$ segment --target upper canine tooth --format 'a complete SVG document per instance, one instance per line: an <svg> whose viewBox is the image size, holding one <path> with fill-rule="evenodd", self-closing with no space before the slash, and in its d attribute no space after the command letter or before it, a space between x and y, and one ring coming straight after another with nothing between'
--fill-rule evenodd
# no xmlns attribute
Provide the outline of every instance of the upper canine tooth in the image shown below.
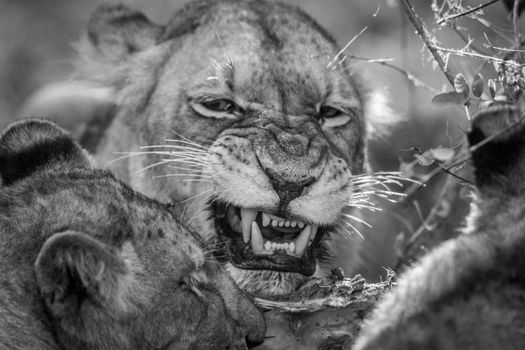
<svg viewBox="0 0 525 350"><path fill-rule="evenodd" d="M306 225L306 226L301 232L299 236L295 241L295 253L298 257L302 256L306 248L309 241L312 226L310 225Z"/></svg>
<svg viewBox="0 0 525 350"><path fill-rule="evenodd" d="M269 225L271 220L269 216L267 214L263 213L262 214L262 226L265 227Z"/></svg>
<svg viewBox="0 0 525 350"><path fill-rule="evenodd" d="M242 225L243 239L246 245L249 242L251 234L251 225L254 221L256 217L257 213L258 212L252 209L242 208L241 209L241 215Z"/></svg>
<svg viewBox="0 0 525 350"><path fill-rule="evenodd" d="M264 242L261 232L258 225L255 221L252 221L251 226L251 239L252 249L254 253L259 253L263 250Z"/></svg>

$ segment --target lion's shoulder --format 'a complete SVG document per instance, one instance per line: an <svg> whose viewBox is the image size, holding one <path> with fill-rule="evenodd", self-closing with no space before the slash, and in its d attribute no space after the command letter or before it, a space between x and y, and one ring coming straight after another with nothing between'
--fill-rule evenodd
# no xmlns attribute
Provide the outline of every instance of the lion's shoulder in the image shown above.
<svg viewBox="0 0 525 350"><path fill-rule="evenodd" d="M524 251L525 247L524 221L525 205L522 176L525 163L525 144L523 137L525 129L520 122L522 115L514 106L495 106L476 114L469 137L470 145L476 145L488 138L492 141L474 150L472 156L476 172L476 193L465 234L444 243L430 252L401 276L398 285L383 298L365 325L363 332L357 342L356 349L403 349L414 348L437 349L511 349L525 346L523 313L525 309L525 279L522 272L525 267Z"/></svg>

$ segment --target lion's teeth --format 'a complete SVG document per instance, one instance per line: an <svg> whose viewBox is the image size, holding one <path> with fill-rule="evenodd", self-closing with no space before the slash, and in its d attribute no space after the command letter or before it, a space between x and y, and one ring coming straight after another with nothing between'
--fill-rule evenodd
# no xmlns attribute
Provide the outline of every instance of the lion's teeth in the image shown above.
<svg viewBox="0 0 525 350"><path fill-rule="evenodd" d="M251 226L251 239L252 249L255 254L262 252L263 250L264 243L262 235L258 225L255 221L252 221Z"/></svg>
<svg viewBox="0 0 525 350"><path fill-rule="evenodd" d="M254 222L257 214L257 211L253 210L254 209L241 208L242 231L244 241L246 244L250 241L252 222Z"/></svg>
<svg viewBox="0 0 525 350"><path fill-rule="evenodd" d="M262 225L263 227L267 227L270 223L271 219L270 218L267 214L263 213L262 214Z"/></svg>
<svg viewBox="0 0 525 350"><path fill-rule="evenodd" d="M309 241L311 232L312 232L312 226L310 225L306 225L306 226L301 232L299 236L295 241L295 254L299 257L303 255Z"/></svg>

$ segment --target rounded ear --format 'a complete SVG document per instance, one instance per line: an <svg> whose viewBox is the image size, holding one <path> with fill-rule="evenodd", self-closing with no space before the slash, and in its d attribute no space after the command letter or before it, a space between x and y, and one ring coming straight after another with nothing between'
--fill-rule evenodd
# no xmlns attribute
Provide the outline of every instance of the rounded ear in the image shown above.
<svg viewBox="0 0 525 350"><path fill-rule="evenodd" d="M85 234L72 231L67 231L55 234L46 241L37 258L35 265L36 278L38 287L48 309L53 316L62 319L83 316L77 314L83 303L88 302L96 307L118 312L125 311L129 308L128 301L128 290L132 273L126 262L115 249Z"/></svg>
<svg viewBox="0 0 525 350"><path fill-rule="evenodd" d="M153 24L143 13L132 10L122 5L102 5L95 11L90 20L88 27L88 37L91 44L98 49L99 52L106 56L116 59L121 59L135 52L143 50L155 44L163 31L163 27Z"/></svg>
<svg viewBox="0 0 525 350"><path fill-rule="evenodd" d="M87 155L79 145L74 141L69 132L48 121L33 119L29 119L10 124L0 136L0 177L2 186L7 186L44 168L57 167L65 168L70 167L90 167L91 163Z"/></svg>

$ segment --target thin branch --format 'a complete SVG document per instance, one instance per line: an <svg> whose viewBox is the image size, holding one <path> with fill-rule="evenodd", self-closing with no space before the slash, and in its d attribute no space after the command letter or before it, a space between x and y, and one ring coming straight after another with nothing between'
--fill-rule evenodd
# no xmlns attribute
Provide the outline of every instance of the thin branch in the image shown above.
<svg viewBox="0 0 525 350"><path fill-rule="evenodd" d="M525 65L517 63L513 61L506 60L495 57L483 55L478 53L461 50L451 49L433 45L433 48L437 51L445 52L454 54L459 56L463 56L475 58L496 62L507 66L511 66L519 68L524 67Z"/></svg>
<svg viewBox="0 0 525 350"><path fill-rule="evenodd" d="M465 16L482 9L490 5L499 1L500 0L493 0L486 3L478 6L474 8L472 8L463 12L441 18L437 23L440 25L444 22L446 22L460 17ZM520 1L515 1L518 2Z"/></svg>
<svg viewBox="0 0 525 350"><path fill-rule="evenodd" d="M518 21L519 17L519 12L518 12L521 1L517 0L514 1L513 12L513 24L514 40L514 44L516 48L516 49L520 49L521 42L520 40L519 25Z"/></svg>
<svg viewBox="0 0 525 350"><path fill-rule="evenodd" d="M411 73L395 65L388 63L390 59L372 59L351 55L347 58L364 61L368 63L373 63L381 65L387 67L396 71L402 74L409 81L415 86L424 88L430 92L437 95L440 91L429 85L425 83L420 79L415 76Z"/></svg>
<svg viewBox="0 0 525 350"><path fill-rule="evenodd" d="M454 77L447 70L445 62L436 48L432 43L429 37L428 33L423 24L420 18L418 17L409 1L410 0L402 0L401 3L410 20L416 29L419 35L437 63L443 72L445 76L451 85L454 86Z"/></svg>

